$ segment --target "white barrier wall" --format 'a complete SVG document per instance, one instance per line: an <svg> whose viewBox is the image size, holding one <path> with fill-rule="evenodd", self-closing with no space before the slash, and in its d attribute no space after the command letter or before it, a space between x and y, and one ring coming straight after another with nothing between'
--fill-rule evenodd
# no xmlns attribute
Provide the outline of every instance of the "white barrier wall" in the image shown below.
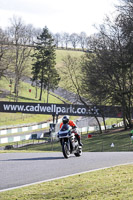
<svg viewBox="0 0 133 200"><path fill-rule="evenodd" d="M23 127L19 128L21 127L10 129L0 130L0 135L12 134L22 132L30 131L39 129L43 129L48 127L49 128L51 122L47 123L45 123L31 126L27 127ZM0 144L4 143L15 142L24 140L28 140L32 138L32 133L30 134L27 133L26 135L21 134L20 136L11 136L3 138L0 138ZM85 127L79 128L79 131L82 132L95 131L99 130L99 127L97 126L87 126L89 127ZM37 133L37 137L38 139L43 137L43 133ZM120 123L116 126L120 127L118 126L123 126L123 123ZM112 128L111 124L110 126L107 126L107 130L108 129ZM58 123L61 123L62 119L60 119L59 118ZM103 125L101 128L103 130L105 129Z"/></svg>

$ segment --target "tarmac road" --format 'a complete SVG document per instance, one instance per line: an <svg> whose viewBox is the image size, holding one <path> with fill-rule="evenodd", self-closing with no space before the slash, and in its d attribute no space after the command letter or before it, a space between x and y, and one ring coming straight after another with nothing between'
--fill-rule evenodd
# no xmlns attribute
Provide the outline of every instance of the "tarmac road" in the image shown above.
<svg viewBox="0 0 133 200"><path fill-rule="evenodd" d="M0 154L0 191L14 187L21 186L26 184L30 184L41 181L45 181L51 179L83 172L92 170L102 168L128 163L133 163L133 152L84 152L81 157L76 157L73 155L68 159L64 159L63 155L60 151L56 153L6 153Z"/></svg>

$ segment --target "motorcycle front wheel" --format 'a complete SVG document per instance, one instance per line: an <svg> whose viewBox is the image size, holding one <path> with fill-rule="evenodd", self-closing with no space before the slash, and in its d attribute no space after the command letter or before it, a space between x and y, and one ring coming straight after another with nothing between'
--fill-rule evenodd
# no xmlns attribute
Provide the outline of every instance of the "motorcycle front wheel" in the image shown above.
<svg viewBox="0 0 133 200"><path fill-rule="evenodd" d="M62 151L65 158L69 158L70 157L70 153L68 145L66 142L63 142L62 147Z"/></svg>
<svg viewBox="0 0 133 200"><path fill-rule="evenodd" d="M77 152L73 154L77 157L78 157L82 155L82 148L80 148L82 147L78 148Z"/></svg>

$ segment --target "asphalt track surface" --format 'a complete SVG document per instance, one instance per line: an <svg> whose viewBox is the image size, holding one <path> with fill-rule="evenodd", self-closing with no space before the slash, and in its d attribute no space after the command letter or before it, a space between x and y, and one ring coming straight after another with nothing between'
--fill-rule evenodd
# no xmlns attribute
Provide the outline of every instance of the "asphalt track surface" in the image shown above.
<svg viewBox="0 0 133 200"><path fill-rule="evenodd" d="M46 181L52 179L61 177L89 171L113 166L117 165L133 163L133 152L84 152L81 157L76 157L73 155L68 159L64 158L62 152L56 153L6 153L0 154L0 192L6 189L10 189L14 187L24 186L26 184L32 184L37 182Z"/></svg>

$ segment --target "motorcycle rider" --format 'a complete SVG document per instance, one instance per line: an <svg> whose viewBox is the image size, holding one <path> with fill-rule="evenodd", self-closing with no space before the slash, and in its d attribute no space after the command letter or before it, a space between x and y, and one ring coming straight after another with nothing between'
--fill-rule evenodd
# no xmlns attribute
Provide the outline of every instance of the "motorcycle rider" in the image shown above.
<svg viewBox="0 0 133 200"><path fill-rule="evenodd" d="M71 120L69 120L69 116L64 116L62 119L62 123L60 124L60 128L61 128L63 124L67 124L72 127L74 133L76 138L77 139L80 146L84 146L83 145L81 142L81 137L79 131L78 132L76 124Z"/></svg>

